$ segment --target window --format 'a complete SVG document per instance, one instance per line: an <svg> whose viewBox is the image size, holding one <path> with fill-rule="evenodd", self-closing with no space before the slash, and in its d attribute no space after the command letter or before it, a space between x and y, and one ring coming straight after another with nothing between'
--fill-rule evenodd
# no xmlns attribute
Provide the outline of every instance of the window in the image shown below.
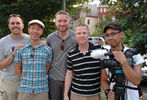
<svg viewBox="0 0 147 100"><path fill-rule="evenodd" d="M102 7L100 10L101 14L103 11Z"/></svg>
<svg viewBox="0 0 147 100"><path fill-rule="evenodd" d="M104 8L104 12L106 12L106 8Z"/></svg>
<svg viewBox="0 0 147 100"><path fill-rule="evenodd" d="M88 26L90 23L90 19L88 19L87 22Z"/></svg>

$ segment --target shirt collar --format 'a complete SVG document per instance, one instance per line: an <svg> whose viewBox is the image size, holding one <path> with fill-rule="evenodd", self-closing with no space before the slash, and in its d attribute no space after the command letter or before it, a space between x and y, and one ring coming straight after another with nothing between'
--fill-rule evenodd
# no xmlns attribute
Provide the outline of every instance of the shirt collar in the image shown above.
<svg viewBox="0 0 147 100"><path fill-rule="evenodd" d="M89 46L88 51L94 49L95 46L93 46L95 45L89 42ZM75 51L78 51L79 52L78 46L79 48L78 42L75 49Z"/></svg>
<svg viewBox="0 0 147 100"><path fill-rule="evenodd" d="M28 43L25 44L25 47L32 47L33 48L32 44L31 44L30 40L26 42ZM37 48L41 46L42 46L41 40L39 44L36 48Z"/></svg>
<svg viewBox="0 0 147 100"><path fill-rule="evenodd" d="M68 27L69 32L69 36L73 35L74 34L70 31L73 31L69 28ZM58 29L55 34L56 34L56 36L60 38L58 34Z"/></svg>

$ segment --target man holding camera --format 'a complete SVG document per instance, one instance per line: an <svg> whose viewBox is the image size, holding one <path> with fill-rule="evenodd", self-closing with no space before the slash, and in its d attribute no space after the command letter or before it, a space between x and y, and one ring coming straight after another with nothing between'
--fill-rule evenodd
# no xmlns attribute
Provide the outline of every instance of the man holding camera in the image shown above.
<svg viewBox="0 0 147 100"><path fill-rule="evenodd" d="M106 96L107 96L108 100L139 100L139 94L137 86L141 81L142 79L141 64L145 61L141 58L140 54L136 54L132 56L133 64L133 66L132 66L128 63L126 55L124 53L128 48L122 45L121 41L124 34L124 32L122 32L121 26L115 23L109 23L104 29L104 30L106 41L111 48L110 50L114 56L112 57L114 58L110 57L107 59L115 59L120 65L122 70L117 70L114 72L119 72L118 76L114 76L116 75L111 72L114 70L110 69L114 66L111 66L111 68L106 68L102 70L101 75L101 83L102 87L105 92ZM122 83L118 86L116 86L117 83L116 77L118 77L119 81L121 77L122 81L121 79ZM122 89L124 93L120 94L119 92L123 92L121 91ZM123 79L122 77L123 75L124 77ZM120 73L121 71L121 75ZM114 87L115 85L115 89ZM119 94L119 98L118 96Z"/></svg>

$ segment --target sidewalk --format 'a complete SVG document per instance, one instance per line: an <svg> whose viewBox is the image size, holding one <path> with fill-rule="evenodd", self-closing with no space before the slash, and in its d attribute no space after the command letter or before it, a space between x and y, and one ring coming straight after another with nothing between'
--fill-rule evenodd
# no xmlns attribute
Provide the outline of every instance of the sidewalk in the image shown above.
<svg viewBox="0 0 147 100"><path fill-rule="evenodd" d="M147 100L147 94L145 94L139 99L142 100ZM105 96L103 92L102 91L102 96L101 94L102 100L105 100ZM0 79L0 87L1 85L1 77ZM1 96L0 95L0 100L2 100ZM1 70L0 72L0 78L1 76Z"/></svg>

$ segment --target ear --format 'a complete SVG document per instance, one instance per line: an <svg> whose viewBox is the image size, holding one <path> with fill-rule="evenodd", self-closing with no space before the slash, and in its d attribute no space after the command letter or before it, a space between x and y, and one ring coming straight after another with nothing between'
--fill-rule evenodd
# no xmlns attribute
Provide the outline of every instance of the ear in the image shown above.
<svg viewBox="0 0 147 100"><path fill-rule="evenodd" d="M42 29L42 31L41 36L44 32L44 29Z"/></svg>
<svg viewBox="0 0 147 100"><path fill-rule="evenodd" d="M123 37L124 33L123 31L121 32L120 33L121 39Z"/></svg>
<svg viewBox="0 0 147 100"><path fill-rule="evenodd" d="M24 30L24 24L22 24L23 28Z"/></svg>
<svg viewBox="0 0 147 100"><path fill-rule="evenodd" d="M27 29L28 30L28 34L30 34L29 30L29 26Z"/></svg>
<svg viewBox="0 0 147 100"><path fill-rule="evenodd" d="M8 27L10 30L9 24L8 22Z"/></svg>

